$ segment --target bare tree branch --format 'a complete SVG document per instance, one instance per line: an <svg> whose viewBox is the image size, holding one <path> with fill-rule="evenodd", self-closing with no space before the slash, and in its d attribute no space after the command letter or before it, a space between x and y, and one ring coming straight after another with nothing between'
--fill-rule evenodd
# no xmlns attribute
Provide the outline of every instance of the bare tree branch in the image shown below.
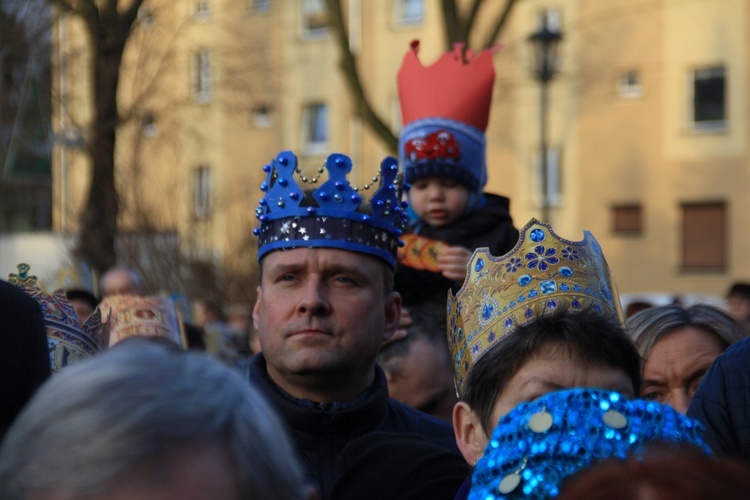
<svg viewBox="0 0 750 500"><path fill-rule="evenodd" d="M442 0L442 9L446 40L447 49L450 50L455 42L465 41L465 36L462 29L462 23L456 2L456 0Z"/></svg>
<svg viewBox="0 0 750 500"><path fill-rule="evenodd" d="M483 47L488 48L496 44L497 40L507 21L514 6L519 0L506 0L505 8L502 13L497 19L494 25L483 46Z"/></svg>
<svg viewBox="0 0 750 500"><path fill-rule="evenodd" d="M469 14L463 23L463 26L461 32L462 36L462 40L468 44L470 34L474 26L474 23L484 0L474 0L471 7Z"/></svg>
<svg viewBox="0 0 750 500"><path fill-rule="evenodd" d="M348 33L344 22L342 9L340 0L326 0L329 16L329 22L334 32L341 54L340 65L353 96L358 115L365 121L391 151L395 153L398 148L398 140L391 130L375 111L372 107L361 82L356 63L356 57L350 50Z"/></svg>

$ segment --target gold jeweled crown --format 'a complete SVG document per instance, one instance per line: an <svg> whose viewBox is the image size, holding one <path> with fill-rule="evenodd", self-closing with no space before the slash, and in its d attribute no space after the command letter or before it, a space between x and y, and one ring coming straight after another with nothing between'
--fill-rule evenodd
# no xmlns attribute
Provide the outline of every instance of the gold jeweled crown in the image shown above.
<svg viewBox="0 0 750 500"><path fill-rule="evenodd" d="M61 289L55 290L51 295L44 292L39 285L36 276L29 274L30 268L28 264L22 263L17 266L18 274L13 273L9 274L8 282L17 286L33 298L40 304L44 318L47 333L51 370L55 373L68 366L90 357L107 348L109 340L109 333L108 324L102 320L99 308L81 325L72 306L66 297L65 291Z"/></svg>
<svg viewBox="0 0 750 500"><path fill-rule="evenodd" d="M599 244L590 232L584 230L584 239L579 242L568 241L557 236L548 224L532 219L520 232L519 242L510 252L500 257L492 256L487 248L477 249L469 262L467 276L461 289L454 296L450 292L447 305L448 341L452 356L455 383L459 396L463 391L468 373L475 362L503 338L540 316L564 306L573 312L590 308L623 322L622 312L613 279Z"/></svg>

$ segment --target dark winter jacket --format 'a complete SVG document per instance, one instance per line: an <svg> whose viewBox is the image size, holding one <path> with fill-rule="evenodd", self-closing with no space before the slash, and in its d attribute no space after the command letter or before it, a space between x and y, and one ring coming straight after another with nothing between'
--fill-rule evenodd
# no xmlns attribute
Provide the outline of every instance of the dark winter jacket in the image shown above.
<svg viewBox="0 0 750 500"><path fill-rule="evenodd" d="M389 398L385 376L382 370L376 366L374 382L355 401L322 405L309 400L296 399L277 386L267 375L266 361L261 353L252 360L250 367L250 382L261 390L285 423L293 442L308 473L320 487L322 498L331 498L337 456L350 441L371 432L380 431L419 435L453 453L459 454L452 427L444 422L413 409Z"/></svg>
<svg viewBox="0 0 750 500"><path fill-rule="evenodd" d="M494 256L502 256L513 248L518 241L519 232L514 226L509 211L509 199L498 195L484 194L486 202L480 209L447 226L434 227L419 221L408 228L407 232L415 233L425 237L442 241L451 246L463 246L472 251L478 248L487 247ZM458 290L463 283L456 283L444 277L438 272L418 270L399 264L397 268L395 287L408 303L416 302L435 293L444 300L449 289Z"/></svg>
<svg viewBox="0 0 750 500"><path fill-rule="evenodd" d="M691 402L687 415L702 422L707 429L706 440L715 453L732 456L750 462L750 339L744 339L732 345L720 356L714 362L699 386Z"/></svg>

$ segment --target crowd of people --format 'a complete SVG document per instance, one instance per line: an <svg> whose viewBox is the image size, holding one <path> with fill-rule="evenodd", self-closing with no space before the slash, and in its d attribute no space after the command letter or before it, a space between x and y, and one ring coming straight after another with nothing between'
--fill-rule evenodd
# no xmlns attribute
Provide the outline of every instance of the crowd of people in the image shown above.
<svg viewBox="0 0 750 500"><path fill-rule="evenodd" d="M413 44L398 75L404 122L398 157L381 161L376 192L368 199L347 178L354 166L344 154L332 154L324 161L328 179L315 184L303 175L293 151L280 152L264 169L263 197L256 208L259 278L255 306L226 311L209 297L195 297L192 323L186 323L167 298L149 295L137 273L118 265L100 279L102 301L87 309L81 294L42 291L27 266L0 283L0 331L6 344L0 365L0 499L189 498L193 499L530 498L745 498L750 490L750 305L750 285L732 286L727 312L714 306L644 305L625 318L602 247L588 231L580 242L558 236L548 222L533 219L517 230L510 217L508 199L482 192L487 176L484 135L494 79L490 50L474 56L458 47L429 68L422 67ZM453 80L465 90L446 95Z"/></svg>

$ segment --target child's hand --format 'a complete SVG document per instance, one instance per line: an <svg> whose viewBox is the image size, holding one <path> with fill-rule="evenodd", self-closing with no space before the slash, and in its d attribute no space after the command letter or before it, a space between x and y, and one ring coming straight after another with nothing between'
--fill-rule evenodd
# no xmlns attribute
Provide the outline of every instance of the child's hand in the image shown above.
<svg viewBox="0 0 750 500"><path fill-rule="evenodd" d="M467 265L473 253L466 248L459 246L450 246L441 251L438 257L438 261L441 273L445 278L457 281L463 281L467 273Z"/></svg>

